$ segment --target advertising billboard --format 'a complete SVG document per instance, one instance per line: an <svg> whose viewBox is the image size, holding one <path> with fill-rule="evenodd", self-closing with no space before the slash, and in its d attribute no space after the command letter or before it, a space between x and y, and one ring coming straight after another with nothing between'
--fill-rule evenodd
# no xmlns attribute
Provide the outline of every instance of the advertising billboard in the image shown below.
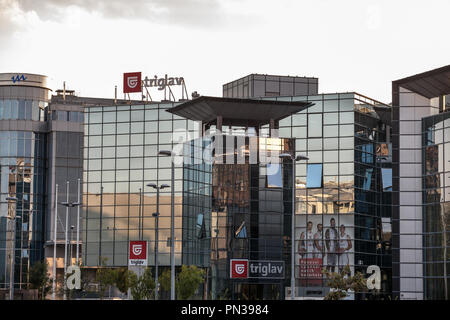
<svg viewBox="0 0 450 320"><path fill-rule="evenodd" d="M306 281L308 285L321 285L324 278L322 270L325 269L331 272L339 272L347 265L349 266L352 274L354 273L354 215L300 215L296 216L296 261L297 267L296 275L304 284Z"/></svg>

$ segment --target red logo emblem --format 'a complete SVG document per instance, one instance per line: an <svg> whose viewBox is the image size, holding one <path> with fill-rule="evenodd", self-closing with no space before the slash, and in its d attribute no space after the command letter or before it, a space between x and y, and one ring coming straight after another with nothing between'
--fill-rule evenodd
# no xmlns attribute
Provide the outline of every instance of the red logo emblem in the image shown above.
<svg viewBox="0 0 450 320"><path fill-rule="evenodd" d="M129 259L131 260L138 259L146 259L147 255L147 242L145 241L130 241L129 255Z"/></svg>
<svg viewBox="0 0 450 320"><path fill-rule="evenodd" d="M142 88L141 83L142 83L141 76L141 72L137 72L133 73L124 73L123 92L126 93L142 92Z"/></svg>
<svg viewBox="0 0 450 320"><path fill-rule="evenodd" d="M248 260L244 259L234 259L230 260L230 278L248 278Z"/></svg>

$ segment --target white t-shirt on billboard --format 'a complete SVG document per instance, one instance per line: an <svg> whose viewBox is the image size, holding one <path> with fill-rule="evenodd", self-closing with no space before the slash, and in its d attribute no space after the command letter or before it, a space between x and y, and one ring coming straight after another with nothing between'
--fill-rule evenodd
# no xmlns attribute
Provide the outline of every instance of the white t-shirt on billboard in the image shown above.
<svg viewBox="0 0 450 320"><path fill-rule="evenodd" d="M307 231L306 238L307 242L306 243L306 247L307 257L305 258L309 258L313 257L311 255L314 251L314 236L312 231Z"/></svg>
<svg viewBox="0 0 450 320"><path fill-rule="evenodd" d="M346 233L344 233L344 235L339 234L339 248L343 250L341 254L339 254L339 261L338 261L340 266L344 266L349 264L349 258L347 250L349 250L349 242L351 239L351 237Z"/></svg>
<svg viewBox="0 0 450 320"><path fill-rule="evenodd" d="M337 230L334 228L330 228L328 229L329 241L329 252L331 253L335 253L336 249L336 242L338 238Z"/></svg>
<svg viewBox="0 0 450 320"><path fill-rule="evenodd" d="M323 248L323 245L322 232L319 232L319 231L314 234L314 257L322 259L323 257L323 252L319 250L315 244L315 242L319 242L318 243L321 248Z"/></svg>

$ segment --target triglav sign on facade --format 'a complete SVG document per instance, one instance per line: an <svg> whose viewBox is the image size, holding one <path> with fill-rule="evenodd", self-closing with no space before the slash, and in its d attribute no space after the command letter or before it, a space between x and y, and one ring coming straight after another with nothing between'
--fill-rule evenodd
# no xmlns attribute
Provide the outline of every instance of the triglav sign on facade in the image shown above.
<svg viewBox="0 0 450 320"><path fill-rule="evenodd" d="M129 244L129 265L132 266L147 266L147 242L145 241L130 241Z"/></svg>
<svg viewBox="0 0 450 320"><path fill-rule="evenodd" d="M243 259L230 259L230 278L235 279L259 278L268 279L284 279L284 261L259 261Z"/></svg>

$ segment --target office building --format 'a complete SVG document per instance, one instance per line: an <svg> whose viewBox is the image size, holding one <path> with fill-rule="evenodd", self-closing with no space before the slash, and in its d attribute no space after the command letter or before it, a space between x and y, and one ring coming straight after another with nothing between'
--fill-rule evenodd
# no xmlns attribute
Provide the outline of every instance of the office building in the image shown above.
<svg viewBox="0 0 450 320"><path fill-rule="evenodd" d="M448 299L448 274L449 256L447 250L449 225L446 192L446 184L450 182L447 178L447 161L445 147L448 140L445 120L448 109L448 95L450 91L450 65L429 71L392 82L392 105L393 182L393 295L402 299Z"/></svg>
<svg viewBox="0 0 450 320"><path fill-rule="evenodd" d="M30 264L43 259L44 228L46 201L46 176L47 112L50 90L47 86L47 80L45 76L29 74L1 73L0 79L0 218L0 288L9 288L12 274L14 274L13 282L18 290L27 287Z"/></svg>
<svg viewBox="0 0 450 320"><path fill-rule="evenodd" d="M2 289L9 287L14 242L14 282L17 289L27 287L29 268L37 261L47 260L52 276L56 190L58 184L57 276L62 279L66 246L69 263L75 263L78 208L81 215L79 251L83 265L93 272L100 266L123 267L128 266L129 240L147 240L148 266L155 267L155 252L158 247L160 272L170 267L171 229L171 187L174 191L175 265L195 265L206 270L206 279L198 294L207 299L285 299L291 294L291 249L294 245L295 295L302 299L323 298L330 290L321 269L338 272L348 265L352 274L359 272L367 276L367 267L377 265L381 272L381 288L375 293L354 295L355 299L389 298L410 299L448 299L448 252L447 159L450 70L447 66L393 82L392 104L386 104L355 92L319 94L317 78L252 74L223 85L223 97L197 97L191 100L157 102L77 97L72 90L58 90L51 98L45 76L26 74L0 74L0 195L0 250L0 276ZM161 149L175 152L174 186L171 180L171 158L157 155ZM170 185L160 191L158 229L156 233L157 196L150 183ZM295 179L291 160L279 157L282 153L306 156L295 164ZM292 222L293 181L295 185L294 218ZM81 206L78 206L78 180L81 185ZM16 215L15 243L12 230L13 220ZM68 202L76 205L68 210L61 202ZM293 243L291 232L292 223L295 233Z"/></svg>
<svg viewBox="0 0 450 320"><path fill-rule="evenodd" d="M170 159L158 156L158 150L172 150L181 154L184 148L201 151L217 139L217 128L221 128L225 145L234 146L244 140L244 149L253 138L277 140L275 148L288 145L282 151L306 155L310 160L296 164L296 248L297 295L307 297L323 297L328 290L318 270L327 265L331 271L337 271L345 264L350 264L351 272L360 271L365 274L367 266L377 263L382 269L383 294L389 294L391 281L390 228L391 222L390 201L392 186L390 143L390 107L374 100L355 93L317 95L317 79L310 80L311 95L275 97L268 87L282 87L281 82L290 83L295 88L295 78L265 76L265 89L257 89L259 99L247 100L229 96L222 98L202 97L183 103L147 103L85 108L84 218L83 259L86 266L99 266L101 257L107 257L107 266L127 266L128 240L148 240L149 265L154 265L155 231L156 194L153 189L146 187L146 183L170 184ZM234 155L230 162L188 165L182 160L175 166L175 265L194 263L209 270L206 296L214 297L284 299L289 282L290 266L290 237L292 189L289 182L289 165L285 163L275 175L265 173L267 163L233 163ZM230 259L242 259L284 262L286 280L255 279L241 280L230 279ZM170 202L170 189L164 189L160 197L159 262L161 266L169 266ZM334 249L340 231L348 250L340 260ZM283 104L304 107L278 117L270 117L284 108ZM324 249L321 255L314 251L314 240L305 236L314 233ZM244 151L231 148L226 154L239 154ZM265 143L258 142L255 150L258 155ZM259 88L256 80L249 87ZM233 110L231 114L224 115L225 110ZM256 121L259 116L265 117L264 121ZM243 106L251 102L251 108Z"/></svg>

